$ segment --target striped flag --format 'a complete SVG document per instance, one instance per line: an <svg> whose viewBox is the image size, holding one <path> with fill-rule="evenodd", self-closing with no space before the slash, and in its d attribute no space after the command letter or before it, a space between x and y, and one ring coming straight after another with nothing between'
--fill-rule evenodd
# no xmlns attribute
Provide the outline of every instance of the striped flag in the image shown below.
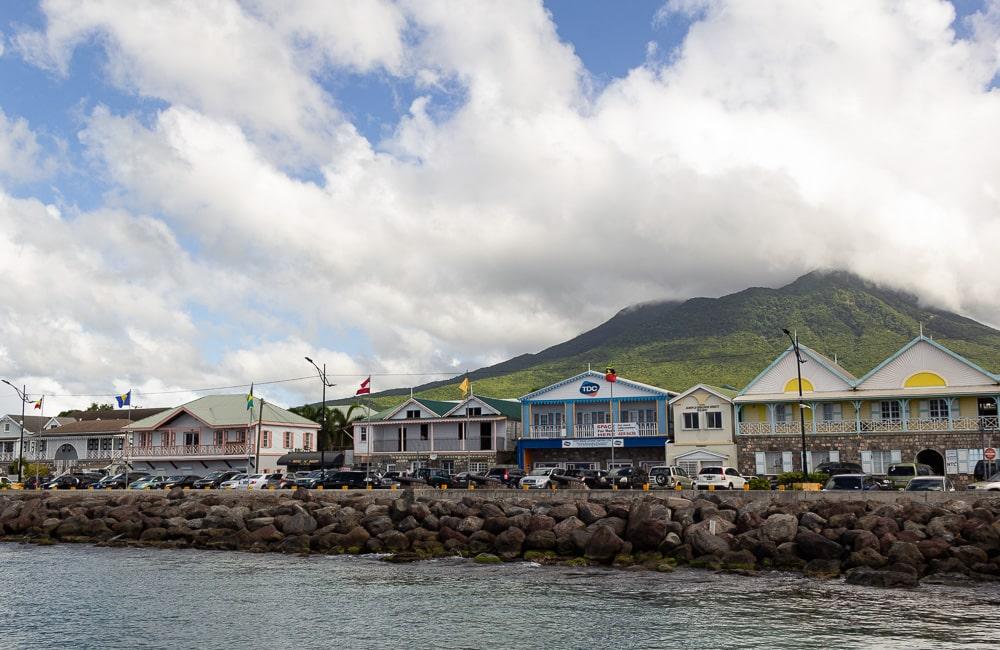
<svg viewBox="0 0 1000 650"><path fill-rule="evenodd" d="M370 394L371 391L370 387L371 375L362 382L356 392L356 396L366 394Z"/></svg>

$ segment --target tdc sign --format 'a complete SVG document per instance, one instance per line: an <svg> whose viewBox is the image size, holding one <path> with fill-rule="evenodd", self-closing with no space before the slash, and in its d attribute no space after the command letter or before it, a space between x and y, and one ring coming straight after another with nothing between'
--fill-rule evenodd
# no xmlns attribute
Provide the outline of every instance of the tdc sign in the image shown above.
<svg viewBox="0 0 1000 650"><path fill-rule="evenodd" d="M579 390L581 394L588 395L593 395L597 393L600 389L600 385L596 383L589 381L584 381L581 385Z"/></svg>

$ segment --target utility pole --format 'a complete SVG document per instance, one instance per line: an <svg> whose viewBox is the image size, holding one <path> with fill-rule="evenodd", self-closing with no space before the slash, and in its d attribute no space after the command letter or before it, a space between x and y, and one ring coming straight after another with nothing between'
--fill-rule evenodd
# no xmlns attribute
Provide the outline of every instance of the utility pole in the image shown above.
<svg viewBox="0 0 1000 650"><path fill-rule="evenodd" d="M23 449L25 421L25 406L28 400L25 384L19 389L6 379L1 380L16 391L22 403L19 440L18 461L18 483L21 483L23 478Z"/></svg>
<svg viewBox="0 0 1000 650"><path fill-rule="evenodd" d="M800 423L801 442L802 448L801 453L801 457L803 477L803 482L808 482L808 454L806 444L804 414L805 407L803 397L801 366L805 362L802 358L797 336L797 332L794 337L788 329L781 330L790 338L797 363L796 367L797 371Z"/></svg>
<svg viewBox="0 0 1000 650"><path fill-rule="evenodd" d="M320 440L324 431L327 427L327 421L328 415L326 399L326 388L337 385L328 382L326 371L326 364L324 363L322 369L309 357L304 357L316 370L323 386L322 391L322 419L320 431L317 437L317 446L320 453L320 469L325 473L325 444L322 444Z"/></svg>

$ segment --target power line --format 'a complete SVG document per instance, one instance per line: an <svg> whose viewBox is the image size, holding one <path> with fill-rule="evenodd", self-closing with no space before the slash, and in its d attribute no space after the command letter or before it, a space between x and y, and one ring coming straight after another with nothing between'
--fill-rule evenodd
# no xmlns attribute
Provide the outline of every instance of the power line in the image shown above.
<svg viewBox="0 0 1000 650"><path fill-rule="evenodd" d="M456 376L456 371L444 372L389 373L341 374L327 373L327 376L348 378L383 377L428 376L436 375L449 376ZM164 391L139 391L142 396L167 395L175 394L204 392L220 390L227 390L251 387L250 383L243 384L200 388L179 389ZM78 397L93 398L114 397L118 394L103 393L83 394L58 394L44 393L45 397L56 398L67 398ZM315 375L308 376L253 382L253 386L261 386L316 379Z"/></svg>

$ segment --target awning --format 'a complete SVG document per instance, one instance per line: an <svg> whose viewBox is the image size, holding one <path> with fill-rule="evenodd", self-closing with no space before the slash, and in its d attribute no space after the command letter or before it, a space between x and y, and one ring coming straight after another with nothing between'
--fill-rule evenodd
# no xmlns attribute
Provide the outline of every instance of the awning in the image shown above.
<svg viewBox="0 0 1000 650"><path fill-rule="evenodd" d="M320 452L291 452L280 457L277 461L277 465L286 466L291 466L310 467L319 469L336 468L343 466L344 462L344 453L330 451L323 454ZM321 465L321 454L323 457L323 461Z"/></svg>

